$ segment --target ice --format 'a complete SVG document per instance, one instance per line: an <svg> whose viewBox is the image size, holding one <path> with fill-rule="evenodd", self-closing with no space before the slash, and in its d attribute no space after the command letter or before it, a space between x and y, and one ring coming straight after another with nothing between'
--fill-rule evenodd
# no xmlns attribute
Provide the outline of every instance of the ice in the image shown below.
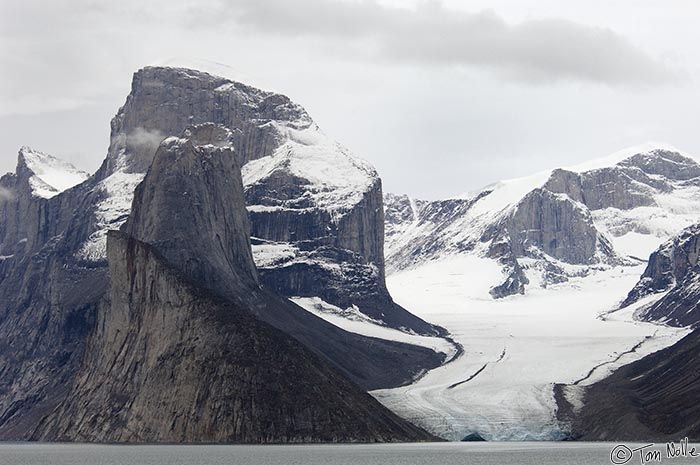
<svg viewBox="0 0 700 465"><path fill-rule="evenodd" d="M252 251L255 264L259 268L273 267L282 263L285 263L297 257L300 253L299 249L290 243L282 242L277 243L271 242L267 242L265 243L252 245Z"/></svg>
<svg viewBox="0 0 700 465"><path fill-rule="evenodd" d="M371 392L384 404L406 418L448 439L457 440L475 431L490 440L554 440L564 437L565 427L555 419L554 383L573 383L586 377L593 368L602 365L584 384L604 375L614 368L672 344L686 334L687 330L634 321L633 308L607 315L634 285L644 266L614 268L592 272L587 276L543 288L532 287L526 295L494 300L487 297L489 284L498 278L497 267L471 257L452 257L388 276L389 291L398 303L425 320L445 327L465 349L464 355L452 362L429 372L417 382L409 386ZM641 346L633 353L622 355L641 342ZM473 379L463 382L477 373Z"/></svg>
<svg viewBox="0 0 700 465"><path fill-rule="evenodd" d="M374 320L360 312L355 306L345 309L329 304L318 297L294 297L289 299L311 313L344 330L361 335L410 344L428 348L446 354L447 360L456 354L455 346L443 338L422 336L402 331L386 326L380 321Z"/></svg>

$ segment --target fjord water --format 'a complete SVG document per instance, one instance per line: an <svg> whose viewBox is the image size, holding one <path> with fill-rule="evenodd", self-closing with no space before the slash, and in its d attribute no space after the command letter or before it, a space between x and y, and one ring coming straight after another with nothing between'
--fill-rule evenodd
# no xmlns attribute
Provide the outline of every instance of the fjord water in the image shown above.
<svg viewBox="0 0 700 465"><path fill-rule="evenodd" d="M280 445L260 446L238 445L230 446L208 445L112 445L9 443L0 444L0 465L254 465L456 465L482 464L487 465L574 465L611 464L611 452L617 444L605 443L548 442L454 443L428 443L364 445ZM700 463L698 458L666 458L665 444L658 444L646 450L659 450L661 455L661 462L651 460L647 463L661 463L666 462L675 464ZM641 463L638 451L629 456L620 455L615 463ZM626 444L631 450L640 445Z"/></svg>

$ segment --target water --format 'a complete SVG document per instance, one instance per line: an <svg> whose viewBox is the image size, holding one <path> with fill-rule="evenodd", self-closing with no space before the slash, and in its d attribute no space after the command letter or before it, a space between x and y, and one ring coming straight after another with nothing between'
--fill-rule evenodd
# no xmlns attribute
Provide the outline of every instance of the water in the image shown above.
<svg viewBox="0 0 700 465"><path fill-rule="evenodd" d="M553 443L531 442L527 443L441 443L419 444L257 446L238 445L228 446L149 445L145 446L119 445L7 443L0 443L0 465L255 465L408 465L415 464L438 465L469 465L473 464L496 465L570 465L611 464L610 455L616 444L600 443ZM659 444L644 451L659 450L662 461L651 460L645 463L689 464L694 463L700 464L700 458L666 458L666 444ZM618 464L641 464L639 452L634 452L628 461L617 460ZM629 444L630 450L636 446Z"/></svg>

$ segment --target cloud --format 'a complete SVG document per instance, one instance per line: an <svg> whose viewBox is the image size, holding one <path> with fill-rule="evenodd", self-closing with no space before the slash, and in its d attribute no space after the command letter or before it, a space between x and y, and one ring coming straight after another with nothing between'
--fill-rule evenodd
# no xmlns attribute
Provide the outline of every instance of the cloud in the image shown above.
<svg viewBox="0 0 700 465"><path fill-rule="evenodd" d="M469 13L444 7L438 2L425 3L415 9L394 8L383 6L373 1L354 2L331 0L238 0L226 2L222 0L210 18L225 18L246 29L277 36L335 39L340 41L363 40L368 42L370 58L385 62L487 68L508 79L539 83L571 79L615 85L656 85L677 80L679 75L622 36L609 29L583 25L572 21L557 19L542 19L510 24L491 11Z"/></svg>
<svg viewBox="0 0 700 465"><path fill-rule="evenodd" d="M130 147L140 153L155 153L161 142L166 137L167 136L160 131L156 130L150 130L141 127L140 126L127 135L127 142Z"/></svg>
<svg viewBox="0 0 700 465"><path fill-rule="evenodd" d="M1 186L0 187L0 203L1 203L12 200L14 196L13 192L8 189Z"/></svg>

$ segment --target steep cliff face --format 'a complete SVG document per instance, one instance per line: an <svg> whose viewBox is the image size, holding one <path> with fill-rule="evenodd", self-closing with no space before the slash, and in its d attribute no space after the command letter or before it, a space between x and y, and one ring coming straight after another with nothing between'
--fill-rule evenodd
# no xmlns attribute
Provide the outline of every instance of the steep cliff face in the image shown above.
<svg viewBox="0 0 700 465"><path fill-rule="evenodd" d="M186 274L190 280L205 288L222 292L228 289L235 294L239 292L238 285L246 286L257 285L258 279L250 248L250 227L245 208L240 171L230 144L232 133L223 127L209 123L188 127L181 137L170 137L164 140L157 151L145 180L136 189L132 211L124 228L127 235L154 246L172 265Z"/></svg>
<svg viewBox="0 0 700 465"><path fill-rule="evenodd" d="M71 244L80 243L69 231L71 225L81 220L80 198L85 195L84 185L68 188L83 176L79 171L49 155L25 147L20 151L16 173L3 176L0 180L0 342L0 438L24 438L28 429L63 396L80 361L85 340L94 320L95 309L107 284L106 269L83 266L72 257Z"/></svg>
<svg viewBox="0 0 700 465"><path fill-rule="evenodd" d="M636 316L643 321L655 321L674 326L696 326L700 321L700 313L697 308L700 297L700 267L698 263L700 256L700 225L696 224L686 229L660 246L649 258L647 267L639 281L630 292L621 306L625 307L648 295L664 293L658 300L637 310Z"/></svg>
<svg viewBox="0 0 700 465"><path fill-rule="evenodd" d="M290 336L255 318L252 313L278 311L277 300L260 291L250 249L250 236L238 166L225 129L210 124L188 128L180 138L168 138L160 145L148 174L136 192L132 213L122 233L109 233L110 289L99 310L95 332L91 337L84 362L69 395L33 432L34 439L133 442L241 442L382 441L427 439L431 436L394 416Z"/></svg>
<svg viewBox="0 0 700 465"><path fill-rule="evenodd" d="M621 368L605 379L587 388L583 410L573 418L572 434L575 439L601 441L624 440L643 441L677 441L686 437L694 442L700 439L700 423L697 399L700 394L700 357L700 332L696 330L674 345Z"/></svg>
<svg viewBox="0 0 700 465"><path fill-rule="evenodd" d="M532 246L547 255L567 263L578 264L589 264L594 262L602 240L594 226L590 213L584 206L567 196L561 196L544 189L536 189L524 197L507 221L505 227L510 243L510 250L517 256L527 256Z"/></svg>
<svg viewBox="0 0 700 465"><path fill-rule="evenodd" d="M525 292L527 284L544 286L587 273L592 269L638 263L648 255L651 244L657 244L697 220L698 190L700 167L696 161L671 149L648 148L643 150L632 149L576 167L543 172L529 177L500 182L462 199L427 202L400 196L387 196L387 270L396 271L415 267L427 262L464 254L471 254L497 260L503 267L504 281L494 284L491 293L495 298Z"/></svg>
<svg viewBox="0 0 700 465"><path fill-rule="evenodd" d="M251 255L249 224L245 215L231 213L235 209L245 209L242 187L233 149L229 146L230 134L224 127L206 124L188 127L181 137L171 137L164 140L157 151L152 165L144 181L136 190L132 213L123 228L130 236L153 245L167 260L190 280L201 287L239 303L260 319L294 337L321 356L326 358L353 381L367 389L408 382L424 367L437 367L444 356L423 348L366 338L345 332L259 286L259 280ZM346 281L337 285L348 286ZM313 281L310 287L319 285Z"/></svg>

